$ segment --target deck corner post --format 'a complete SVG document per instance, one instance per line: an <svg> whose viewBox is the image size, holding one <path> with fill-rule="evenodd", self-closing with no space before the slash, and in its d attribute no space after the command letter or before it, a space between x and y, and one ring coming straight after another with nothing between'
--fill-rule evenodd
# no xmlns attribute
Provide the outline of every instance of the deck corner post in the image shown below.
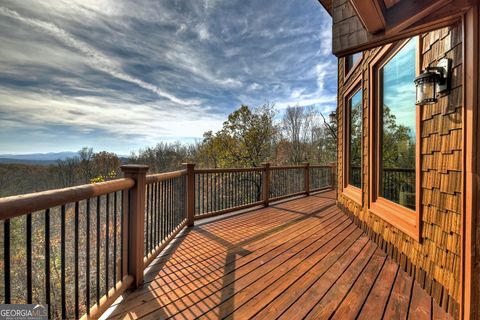
<svg viewBox="0 0 480 320"><path fill-rule="evenodd" d="M123 165L121 168L125 178L130 178L135 180L135 184L129 193L129 199L126 210L128 219L128 259L127 266L128 274L132 275L134 279L132 285L133 287L137 288L142 285L144 280L143 276L144 268L144 224L145 208L146 174L149 168L147 165Z"/></svg>
<svg viewBox="0 0 480 320"><path fill-rule="evenodd" d="M304 171L304 187L305 193L308 197L310 194L310 163L308 162L304 162L303 164L305 168Z"/></svg>
<svg viewBox="0 0 480 320"><path fill-rule="evenodd" d="M262 190L263 202L264 206L269 206L270 183L270 169L271 163L269 162L264 162L266 163L262 163L262 164L264 168L262 176Z"/></svg>
<svg viewBox="0 0 480 320"><path fill-rule="evenodd" d="M195 205L195 163L185 163L183 164L187 171L187 184L186 191L187 225L189 227L194 227Z"/></svg>

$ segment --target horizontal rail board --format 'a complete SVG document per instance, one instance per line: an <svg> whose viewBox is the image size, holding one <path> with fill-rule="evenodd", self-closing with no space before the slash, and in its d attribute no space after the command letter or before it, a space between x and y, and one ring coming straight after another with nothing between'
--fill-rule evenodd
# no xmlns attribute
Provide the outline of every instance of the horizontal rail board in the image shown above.
<svg viewBox="0 0 480 320"><path fill-rule="evenodd" d="M123 178L115 180L99 183L59 189L9 197L0 198L0 220L10 219L30 213L46 209L95 197L110 193L132 188L135 184L135 180L128 178Z"/></svg>
<svg viewBox="0 0 480 320"><path fill-rule="evenodd" d="M304 169L307 167L304 165L294 165L292 166L272 166L271 165L270 170L285 170L300 169Z"/></svg>
<svg viewBox="0 0 480 320"><path fill-rule="evenodd" d="M187 175L187 170L181 170L177 171L171 172L157 174L151 175L147 175L146 180L146 184L151 184L157 182L163 181Z"/></svg>
<svg viewBox="0 0 480 320"><path fill-rule="evenodd" d="M212 169L195 169L195 173L197 174L212 173L222 173L241 172L261 172L266 170L263 168L230 168L226 169L220 168L214 168Z"/></svg>

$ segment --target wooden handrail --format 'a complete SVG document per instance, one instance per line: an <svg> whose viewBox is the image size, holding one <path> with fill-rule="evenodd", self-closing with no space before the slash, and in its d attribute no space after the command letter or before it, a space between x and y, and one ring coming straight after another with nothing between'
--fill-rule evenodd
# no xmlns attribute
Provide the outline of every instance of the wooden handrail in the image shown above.
<svg viewBox="0 0 480 320"><path fill-rule="evenodd" d="M283 170L300 169L304 169L305 167L305 165L292 165L290 166L272 166L271 165L270 170Z"/></svg>
<svg viewBox="0 0 480 320"><path fill-rule="evenodd" d="M0 198L0 220L10 219L30 213L66 204L75 202L110 193L132 188L135 184L135 180L128 178L123 178L110 181L99 183L59 189L40 192L22 195Z"/></svg>
<svg viewBox="0 0 480 320"><path fill-rule="evenodd" d="M150 175L147 175L146 180L146 184L150 184L167 180L187 175L187 171L185 168L184 170L180 170L176 171L163 173Z"/></svg>
<svg viewBox="0 0 480 320"><path fill-rule="evenodd" d="M195 169L195 173L201 174L212 173L222 173L243 172L260 172L265 170L264 168L260 167L252 167L250 168L219 168L199 169Z"/></svg>

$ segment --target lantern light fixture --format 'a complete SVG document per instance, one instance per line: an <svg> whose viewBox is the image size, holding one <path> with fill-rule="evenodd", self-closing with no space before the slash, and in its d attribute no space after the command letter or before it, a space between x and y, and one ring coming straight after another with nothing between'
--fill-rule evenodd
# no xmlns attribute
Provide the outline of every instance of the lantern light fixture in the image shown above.
<svg viewBox="0 0 480 320"><path fill-rule="evenodd" d="M451 59L443 58L438 63L436 67L429 67L422 71L420 75L416 77L414 81L416 88L416 105L423 105L436 103L439 97L447 95L450 91L451 75Z"/></svg>

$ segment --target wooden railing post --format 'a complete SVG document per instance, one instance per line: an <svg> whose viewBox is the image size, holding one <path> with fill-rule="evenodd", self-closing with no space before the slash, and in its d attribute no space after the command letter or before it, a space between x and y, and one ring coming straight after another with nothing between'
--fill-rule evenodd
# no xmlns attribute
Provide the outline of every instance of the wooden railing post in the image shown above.
<svg viewBox="0 0 480 320"><path fill-rule="evenodd" d="M263 202L265 206L269 206L269 202L270 184L270 165L272 165L268 162L264 162L266 163L263 163L264 169L262 176L262 188Z"/></svg>
<svg viewBox="0 0 480 320"><path fill-rule="evenodd" d="M310 194L310 164L307 162L304 163L305 168L304 173L304 187L305 193L308 197Z"/></svg>
<svg viewBox="0 0 480 320"><path fill-rule="evenodd" d="M337 163L334 162L330 163L331 169L331 186L333 189L337 189L335 185L336 177L337 173L336 168L336 164Z"/></svg>
<svg viewBox="0 0 480 320"><path fill-rule="evenodd" d="M186 201L187 215L187 226L190 227L194 226L195 206L195 163L184 163L183 165L186 167L187 173Z"/></svg>
<svg viewBox="0 0 480 320"><path fill-rule="evenodd" d="M120 167L125 177L135 180L135 185L130 191L128 208L124 208L124 210L127 214L129 226L128 231L128 274L132 275L134 279L132 285L136 288L143 284L144 260L144 226L145 204L146 178L146 174L149 167L145 165L124 165Z"/></svg>

